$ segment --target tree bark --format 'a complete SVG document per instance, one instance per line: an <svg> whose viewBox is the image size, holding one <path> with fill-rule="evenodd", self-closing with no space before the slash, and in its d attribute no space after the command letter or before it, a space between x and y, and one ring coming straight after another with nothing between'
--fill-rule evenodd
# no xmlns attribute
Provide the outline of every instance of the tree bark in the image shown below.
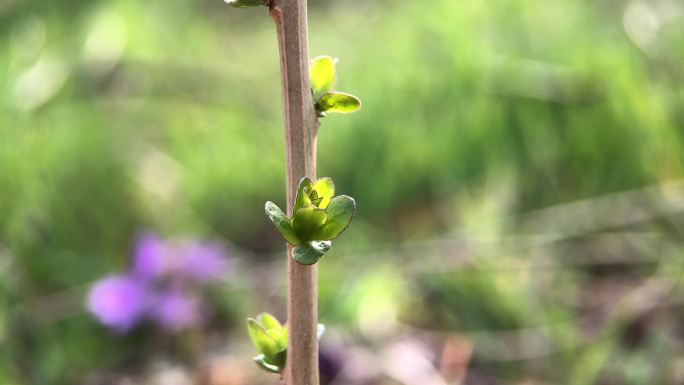
<svg viewBox="0 0 684 385"><path fill-rule="evenodd" d="M279 45L283 97L284 103L287 194L287 213L291 217L298 184L302 177L316 178L316 138L318 123L312 98L308 71L307 0L273 0L269 2L270 13L275 22ZM289 333L287 360L284 376L287 385L319 385L317 326L317 266L301 266L292 259L292 247L288 245L287 261L288 271L288 307L287 322Z"/></svg>

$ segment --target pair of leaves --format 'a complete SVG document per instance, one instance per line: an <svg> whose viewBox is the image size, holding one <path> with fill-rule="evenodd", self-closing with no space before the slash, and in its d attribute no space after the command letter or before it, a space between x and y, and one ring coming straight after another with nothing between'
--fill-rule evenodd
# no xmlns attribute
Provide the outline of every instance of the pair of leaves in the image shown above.
<svg viewBox="0 0 684 385"><path fill-rule="evenodd" d="M267 313L262 313L255 319L250 317L247 321L247 325L248 333L253 344L261 354L254 358L255 362L265 370L275 373L280 373L284 367L286 358L288 342L288 331L286 327L282 326L276 318Z"/></svg>
<svg viewBox="0 0 684 385"><path fill-rule="evenodd" d="M287 327L282 325L275 317L267 313L262 313L255 319L250 317L247 321L247 325L248 333L253 344L261 354L253 358L255 362L260 368L272 373L281 373L284 368L286 363L288 342L288 331ZM317 324L317 338L320 339L325 331L325 326L322 324Z"/></svg>
<svg viewBox="0 0 684 385"><path fill-rule="evenodd" d="M307 178L303 178L299 184L294 206L292 218L288 218L278 206L271 202L266 202L265 211L285 240L294 246L293 257L299 264L308 265L316 263L331 247L331 240L336 238L348 227L354 215L356 207L354 199L345 195L334 196L335 188L331 178L322 178L314 182Z"/></svg>
<svg viewBox="0 0 684 385"><path fill-rule="evenodd" d="M313 59L310 68L310 78L316 111L321 118L330 112L341 113L347 113L354 112L360 109L361 103L359 99L353 95L345 93L332 91L336 82L335 67L336 59L327 56L321 56ZM236 8L240 8L252 6L263 6L267 5L267 0L223 0L228 4Z"/></svg>
<svg viewBox="0 0 684 385"><path fill-rule="evenodd" d="M310 67L310 79L316 110L321 117L330 112L341 113L347 113L354 112L360 109L361 103L358 98L350 94L333 91L336 81L336 72L335 65L337 60L327 56L320 56L312 60Z"/></svg>

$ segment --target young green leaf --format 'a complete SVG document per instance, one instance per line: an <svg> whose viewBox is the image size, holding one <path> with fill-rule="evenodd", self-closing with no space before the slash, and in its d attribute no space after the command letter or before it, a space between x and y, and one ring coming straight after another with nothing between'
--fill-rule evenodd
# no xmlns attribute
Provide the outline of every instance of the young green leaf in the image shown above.
<svg viewBox="0 0 684 385"><path fill-rule="evenodd" d="M300 240L304 242L310 239L310 235L313 233L325 223L326 219L326 210L311 205L297 210L294 215L292 222L294 230Z"/></svg>
<svg viewBox="0 0 684 385"><path fill-rule="evenodd" d="M310 265L314 264L330 249L331 245L331 241L323 241L321 242L313 241L311 242L307 242L301 245L295 247L293 251L293 257L297 263L304 265Z"/></svg>
<svg viewBox="0 0 684 385"><path fill-rule="evenodd" d="M349 113L357 111L361 108L361 101L355 96L349 94L338 92L330 92L321 96L317 104L317 108L320 112L327 113L331 112L342 113Z"/></svg>
<svg viewBox="0 0 684 385"><path fill-rule="evenodd" d="M330 240L334 239L342 233L347 227L355 214L356 206L354 199L345 195L341 195L332 199L326 210L326 220L324 225L312 233L309 237L310 239L319 240Z"/></svg>
<svg viewBox="0 0 684 385"><path fill-rule="evenodd" d="M265 212L280 233L287 242L293 245L297 245L301 243L301 242L297 235L291 222L279 207L272 202L268 201L265 206Z"/></svg>
<svg viewBox="0 0 684 385"><path fill-rule="evenodd" d="M284 368L286 361L287 351L287 347L284 348L284 349L280 351L273 357L269 359L269 362L274 365L280 368Z"/></svg>
<svg viewBox="0 0 684 385"><path fill-rule="evenodd" d="M310 68L310 79L314 100L318 100L322 95L332 90L336 81L335 68L336 59L328 56L319 56L312 60Z"/></svg>
<svg viewBox="0 0 684 385"><path fill-rule="evenodd" d="M276 342L256 320L249 318L247 322L248 333L253 344L265 357L272 357L281 350Z"/></svg>
<svg viewBox="0 0 684 385"><path fill-rule="evenodd" d="M312 205L312 202L309 194L313 188L313 182L308 178L305 177L300 180L297 191L294 208L293 212L296 212L298 209Z"/></svg>
<svg viewBox="0 0 684 385"><path fill-rule="evenodd" d="M261 6L265 5L265 0L225 0L226 3L234 7L240 8L250 6Z"/></svg>
<svg viewBox="0 0 684 385"><path fill-rule="evenodd" d="M257 322L266 330L273 329L280 331L283 327L279 321L275 317L268 313L261 313L256 318Z"/></svg>
<svg viewBox="0 0 684 385"><path fill-rule="evenodd" d="M279 367L279 366L268 363L266 357L262 354L259 355L255 357L254 358L255 363L256 362L259 367L268 372L273 373L281 373L282 369L285 366Z"/></svg>
<svg viewBox="0 0 684 385"><path fill-rule="evenodd" d="M281 333L276 341L280 347L286 350L288 345L288 334L289 334L287 326L283 326Z"/></svg>
<svg viewBox="0 0 684 385"><path fill-rule="evenodd" d="M282 340L281 336L283 332L283 329L267 329L267 334L275 341L277 345L279 350L285 349L287 348L287 344L281 345Z"/></svg>
<svg viewBox="0 0 684 385"><path fill-rule="evenodd" d="M267 333L271 336L278 346L280 350L287 349L288 343L288 332L286 327L279 329L267 329Z"/></svg>
<svg viewBox="0 0 684 385"><path fill-rule="evenodd" d="M318 207L323 209L327 208L333 196L334 196L335 188L334 184L331 178L327 177L316 180L313 186L313 189L316 193L320 201L317 205Z"/></svg>

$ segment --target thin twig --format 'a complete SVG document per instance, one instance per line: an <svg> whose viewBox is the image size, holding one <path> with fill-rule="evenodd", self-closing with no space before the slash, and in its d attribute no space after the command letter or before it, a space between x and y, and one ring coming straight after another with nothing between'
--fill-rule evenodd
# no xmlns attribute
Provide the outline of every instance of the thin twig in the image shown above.
<svg viewBox="0 0 684 385"><path fill-rule="evenodd" d="M307 0L273 0L268 3L271 16L275 22L279 45L285 120L286 172L287 186L288 216L292 215L294 201L299 180L304 177L315 178L316 170L316 142L317 120L310 89L308 69L307 22ZM284 379L288 385L319 385L318 360L318 345L316 333L317 323L317 273L316 266L305 266L297 264L291 257L292 247L288 245L288 319L289 337L287 362Z"/></svg>

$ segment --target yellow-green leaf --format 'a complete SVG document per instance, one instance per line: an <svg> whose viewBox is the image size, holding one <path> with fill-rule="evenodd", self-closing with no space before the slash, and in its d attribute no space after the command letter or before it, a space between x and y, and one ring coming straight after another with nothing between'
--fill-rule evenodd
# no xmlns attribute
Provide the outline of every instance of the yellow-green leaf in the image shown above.
<svg viewBox="0 0 684 385"><path fill-rule="evenodd" d="M287 327L283 327L280 329L267 329L267 332L272 339L276 342L280 350L279 352L286 350L288 346L288 331ZM278 362L275 358L270 361L277 364Z"/></svg>
<svg viewBox="0 0 684 385"><path fill-rule="evenodd" d="M336 59L329 56L320 56L313 59L310 66L310 79L312 90L313 90L314 100L318 100L320 96L332 90L336 81L335 68Z"/></svg>
<svg viewBox="0 0 684 385"><path fill-rule="evenodd" d="M292 224L298 238L303 242L310 240L310 236L326 222L326 211L312 205L298 209L294 214Z"/></svg>
<svg viewBox="0 0 684 385"><path fill-rule="evenodd" d="M272 202L268 201L265 206L265 212L280 233L287 242L293 245L297 245L301 243L301 242L297 235L291 222L279 207Z"/></svg>
<svg viewBox="0 0 684 385"><path fill-rule="evenodd" d="M327 208L333 196L334 196L335 188L334 184L331 178L325 177L326 178L321 178L316 181L313 186L313 190L315 191L320 201L317 205L318 207L323 209Z"/></svg>
<svg viewBox="0 0 684 385"><path fill-rule="evenodd" d="M324 225L316 230L316 231L308 237L314 240L330 240L334 239L346 229L355 214L356 206L354 199L345 195L341 195L332 199L326 210L326 220Z"/></svg>
<svg viewBox="0 0 684 385"><path fill-rule="evenodd" d="M338 113L349 113L357 111L361 108L361 101L356 97L349 94L338 92L328 92L321 96L322 97L318 100L317 107L318 111L325 113L333 112Z"/></svg>
<svg viewBox="0 0 684 385"><path fill-rule="evenodd" d="M256 320L263 328L267 330L272 329L280 330L284 327L282 325L275 317L268 313L262 313L257 316Z"/></svg>
<svg viewBox="0 0 684 385"><path fill-rule="evenodd" d="M281 350L275 340L269 336L267 332L256 320L249 318L247 322L248 333L253 344L265 357L272 357Z"/></svg>
<svg viewBox="0 0 684 385"><path fill-rule="evenodd" d="M226 3L234 7L240 8L250 6L261 6L265 5L265 0L225 0Z"/></svg>
<svg viewBox="0 0 684 385"><path fill-rule="evenodd" d="M312 181L308 178L305 177L300 180L297 191L294 208L293 212L296 212L298 209L312 205L312 202L309 195L313 189L313 185Z"/></svg>

